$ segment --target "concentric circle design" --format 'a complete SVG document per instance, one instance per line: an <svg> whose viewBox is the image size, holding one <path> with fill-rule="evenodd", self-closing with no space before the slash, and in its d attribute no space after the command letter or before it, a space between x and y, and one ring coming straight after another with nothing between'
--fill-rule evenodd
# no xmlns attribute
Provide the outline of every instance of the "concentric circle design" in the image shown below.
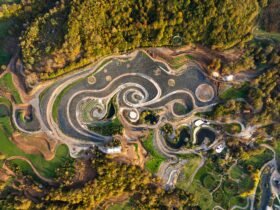
<svg viewBox="0 0 280 210"><path fill-rule="evenodd" d="M202 84L198 86L195 92L195 94L198 100L200 100L202 102L208 102L212 100L214 98L215 94L214 90L212 86L208 84Z"/></svg>

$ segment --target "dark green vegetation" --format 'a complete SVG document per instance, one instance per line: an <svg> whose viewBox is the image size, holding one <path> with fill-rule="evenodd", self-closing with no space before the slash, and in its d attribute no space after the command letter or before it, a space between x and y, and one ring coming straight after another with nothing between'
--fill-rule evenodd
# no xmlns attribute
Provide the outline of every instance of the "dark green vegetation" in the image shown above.
<svg viewBox="0 0 280 210"><path fill-rule="evenodd" d="M143 145L145 149L149 154L149 158L147 162L146 160L145 166L150 172L155 174L157 172L160 165L165 159L166 158L162 155L154 148L153 141L154 136L152 132L150 132L148 137L149 138L143 141Z"/></svg>
<svg viewBox="0 0 280 210"><path fill-rule="evenodd" d="M209 145L214 142L215 138L216 138L216 134L215 133L212 129L204 127L202 128L201 128L197 131L196 136L196 144L198 145L202 145L200 144L205 143Z"/></svg>
<svg viewBox="0 0 280 210"><path fill-rule="evenodd" d="M249 85L245 84L243 86L237 89L233 88L230 88L223 92L219 97L224 100L236 99L241 98L245 98L248 93L248 86Z"/></svg>
<svg viewBox="0 0 280 210"><path fill-rule="evenodd" d="M85 65L97 58L115 53L124 52L140 47L165 46L180 43L176 40L180 39L181 44L201 42L214 48L225 49L239 44L251 39L251 32L260 9L258 0L218 1L211 0L204 2L194 1L168 0L162 1L156 0L152 1L144 0L138 1L130 0L125 2L116 0L104 1L77 0L73 1L60 2L54 7L47 12L37 17L29 26L23 34L21 38L21 45L23 60L29 74L35 72L38 78L43 79L51 78Z"/></svg>
<svg viewBox="0 0 280 210"><path fill-rule="evenodd" d="M42 190L37 187L35 182L27 178L29 185L21 184L21 188L17 188L16 185L8 191L6 187L0 195L0 207L4 209L12 209L16 208L21 209L37 209L42 207L49 209L65 208L66 209L94 209L102 206L107 198L117 198L125 194L130 195L130 199L127 204L134 209L167 209L173 207L177 208L182 207L186 208L194 205L191 196L189 194L177 189L171 192L167 192L162 189L159 180L155 179L151 174L142 170L137 166L120 163L109 159L99 152L95 152L95 156L85 164L86 162L77 159L74 164L79 165L79 170L73 173L81 173L80 168L86 168L95 171L95 175L82 186L78 186L74 188L69 188L73 182L70 182L70 184L64 183L58 186L45 188L41 194ZM37 193L33 195L26 196L25 192L30 188ZM30 198L37 198L40 197L36 203L31 202Z"/></svg>
<svg viewBox="0 0 280 210"><path fill-rule="evenodd" d="M222 74L225 75L247 71L249 70L259 72L274 67L278 65L279 67L280 59L280 52L278 47L279 43L275 43L275 42L271 40L261 39L254 39L246 44L243 48L243 52L241 56L236 60L229 62L224 63L219 59L214 59L210 65L209 63L208 69L210 72L215 71L221 71ZM244 84L243 89L243 93L246 93L246 84ZM239 93L242 94L242 92Z"/></svg>
<svg viewBox="0 0 280 210"><path fill-rule="evenodd" d="M250 125L257 124L261 124L268 127L267 128L266 132L271 132L273 127L278 130L277 125L275 128L275 122L279 122L280 118L279 95L279 82L280 74L279 76L280 62L280 52L278 48L273 47L272 43L267 41L259 42L253 42L254 48L253 54L254 56L254 65L260 68L263 67L262 71L257 73L258 76L249 83L245 83L242 85L234 86L223 93L222 93L221 97L223 101L215 107L213 112L210 114L212 119L222 119L230 117L231 118L238 116L247 121ZM274 131L275 136L279 131ZM235 100L240 99L242 100Z"/></svg>
<svg viewBox="0 0 280 210"><path fill-rule="evenodd" d="M141 112L139 121L141 124L145 124L154 125L158 123L159 117L155 111L151 110L146 110L142 112Z"/></svg>
<svg viewBox="0 0 280 210"><path fill-rule="evenodd" d="M123 129L123 125L122 124L117 117L115 119L109 120L105 122L96 123L91 125L88 125L88 128L93 131L99 134L106 136L112 136L118 134L122 134Z"/></svg>
<svg viewBox="0 0 280 210"><path fill-rule="evenodd" d="M1 69L5 69L10 59L16 52L19 48L18 46L20 33L24 28L23 24L34 19L34 17L47 10L54 5L55 1L44 1L38 0L40 1L34 0L29 1L13 0L4 0L0 2L0 65Z"/></svg>
<svg viewBox="0 0 280 210"><path fill-rule="evenodd" d="M187 106L180 103L178 103L176 102L173 107L174 113L178 115L184 115L188 113L190 111L188 107Z"/></svg>
<svg viewBox="0 0 280 210"><path fill-rule="evenodd" d="M173 148L177 149L181 147L186 144L190 144L190 129L187 127L181 127L174 131L172 125L171 125L167 123L160 129L163 135L165 142L166 140L167 145Z"/></svg>

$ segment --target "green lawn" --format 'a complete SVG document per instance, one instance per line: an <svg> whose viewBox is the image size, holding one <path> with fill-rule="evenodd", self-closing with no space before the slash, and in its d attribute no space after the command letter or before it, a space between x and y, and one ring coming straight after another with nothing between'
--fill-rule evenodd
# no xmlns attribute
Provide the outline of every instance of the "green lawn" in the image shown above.
<svg viewBox="0 0 280 210"><path fill-rule="evenodd" d="M238 184L238 190L239 194L243 193L248 191L254 187L254 183L251 177L250 171L249 173L247 169L249 165L250 166L253 166L255 170L256 169L260 169L265 163L273 158L272 152L271 151L266 149L258 154L251 156L248 160L242 161L237 165L232 168L229 172L232 178L240 180Z"/></svg>
<svg viewBox="0 0 280 210"><path fill-rule="evenodd" d="M249 88L247 84L245 84L240 88L239 89L233 88L233 87L226 90L224 92L220 94L220 98L224 100L236 99L241 98L245 98L248 94Z"/></svg>
<svg viewBox="0 0 280 210"><path fill-rule="evenodd" d="M32 155L24 153L24 152L17 147L16 146L9 138L12 134L14 131L14 129L11 123L10 118L9 116L5 117L1 117L0 120L0 153L4 155L5 155L6 158L12 156L23 156L27 158L33 163L36 168L43 176L50 177L54 177L55 173L54 173L56 168L57 168L64 163L67 158L70 158L69 153L67 146L63 145L62 145L57 148L56 155L54 159L50 161L46 161L41 155ZM4 100L7 104L8 102L4 98L0 98L0 102Z"/></svg>
<svg viewBox="0 0 280 210"><path fill-rule="evenodd" d="M117 134L121 134L123 130L123 126L117 117L114 118L114 119L104 123L100 123L93 125L89 125L88 127L90 130L102 135L107 136L112 136Z"/></svg>
<svg viewBox="0 0 280 210"><path fill-rule="evenodd" d="M157 173L158 169L160 165L166 158L162 155L156 150L155 149L153 145L153 134L154 133L150 132L148 139L143 142L143 145L146 150L149 154L149 158L146 162L145 165L146 169L150 171L152 173Z"/></svg>
<svg viewBox="0 0 280 210"><path fill-rule="evenodd" d="M3 104L11 109L12 107L10 106L12 106L10 101L7 99L3 97L0 97L0 104Z"/></svg>
<svg viewBox="0 0 280 210"><path fill-rule="evenodd" d="M231 180L226 176L224 176L221 186L214 193L210 193L219 185L221 179L220 175L223 175L219 171L219 166L209 160L207 160L205 164L198 172L195 177L193 182L190 186L185 189L189 192L194 194L194 196L198 203L201 209L205 209L207 210L213 209L214 206L219 205L226 209L231 209L229 208L235 205L242 204L240 205L246 204L246 200L241 198L239 195L239 187L238 183ZM181 186L181 182L178 182L177 186L181 188L184 187L184 185ZM196 162L197 166L200 163Z"/></svg>
<svg viewBox="0 0 280 210"><path fill-rule="evenodd" d="M202 159L198 156L194 156L191 158L187 158L188 161L186 165L184 166L179 179L177 183L177 187L184 190L187 190L188 186L188 183L192 175L195 171L199 165L201 160Z"/></svg>
<svg viewBox="0 0 280 210"><path fill-rule="evenodd" d="M204 210L212 210L215 205L215 203L213 200L213 198L210 192L202 186L199 180L194 180L193 182L188 189L188 192L192 193L194 197L194 198L198 203L199 207Z"/></svg>
<svg viewBox="0 0 280 210"><path fill-rule="evenodd" d="M251 165L255 167L253 168L259 169L267 162L273 158L273 154L270 150L266 149L265 150L256 155L252 156L247 160L242 163L242 165L246 166Z"/></svg>
<svg viewBox="0 0 280 210"><path fill-rule="evenodd" d="M69 158L69 153L68 148L64 145L59 146L57 149L56 155L54 159L50 161L46 161L41 155L30 155L23 152L23 151L16 147L16 145L12 143L9 139L7 134L11 134L12 130L13 130L9 124L8 126L9 120L10 119L2 119L1 117L0 122L3 128L0 127L0 142L1 146L0 151L3 154L7 157L14 156L23 156L27 158L33 163L36 168L43 176L50 177L54 177L54 173L56 168L63 164L66 159Z"/></svg>
<svg viewBox="0 0 280 210"><path fill-rule="evenodd" d="M12 79L12 75L11 73L7 73L1 78L0 79L0 87L4 88L11 93L15 101L15 103L19 104L22 103L22 102L21 98L18 92L13 83Z"/></svg>
<svg viewBox="0 0 280 210"><path fill-rule="evenodd" d="M240 179L243 173L242 168L239 167L241 166L235 165L236 166L232 167L230 171L229 170L230 176L234 179Z"/></svg>

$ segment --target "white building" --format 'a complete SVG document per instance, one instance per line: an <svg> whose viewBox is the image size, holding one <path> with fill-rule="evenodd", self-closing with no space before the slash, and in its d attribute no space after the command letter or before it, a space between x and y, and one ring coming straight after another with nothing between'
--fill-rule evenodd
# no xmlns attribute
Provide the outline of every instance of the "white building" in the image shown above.
<svg viewBox="0 0 280 210"><path fill-rule="evenodd" d="M119 147L99 147L99 148L103 153L110 154L114 154L121 153L121 146L117 146Z"/></svg>
<svg viewBox="0 0 280 210"><path fill-rule="evenodd" d="M217 153L221 153L225 148L225 146L222 142L222 144L218 145L215 150Z"/></svg>
<svg viewBox="0 0 280 210"><path fill-rule="evenodd" d="M234 75L229 75L222 78L226 81L233 81L234 77Z"/></svg>
<svg viewBox="0 0 280 210"><path fill-rule="evenodd" d="M212 73L213 77L220 77L220 74L218 72L214 72Z"/></svg>
<svg viewBox="0 0 280 210"><path fill-rule="evenodd" d="M194 123L195 126L198 127L205 124L210 124L205 120L198 119L200 120L196 120Z"/></svg>

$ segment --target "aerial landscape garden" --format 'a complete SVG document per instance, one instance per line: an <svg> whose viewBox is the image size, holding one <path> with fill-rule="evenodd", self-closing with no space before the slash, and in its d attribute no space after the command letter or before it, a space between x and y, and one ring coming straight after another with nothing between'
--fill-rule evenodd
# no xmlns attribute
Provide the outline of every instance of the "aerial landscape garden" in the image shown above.
<svg viewBox="0 0 280 210"><path fill-rule="evenodd" d="M30 0L0 0L0 209L107 209L112 210L145 209L191 209L195 210L280 209L280 58L280 2L276 0L133 0L60 0L56 1Z"/></svg>

